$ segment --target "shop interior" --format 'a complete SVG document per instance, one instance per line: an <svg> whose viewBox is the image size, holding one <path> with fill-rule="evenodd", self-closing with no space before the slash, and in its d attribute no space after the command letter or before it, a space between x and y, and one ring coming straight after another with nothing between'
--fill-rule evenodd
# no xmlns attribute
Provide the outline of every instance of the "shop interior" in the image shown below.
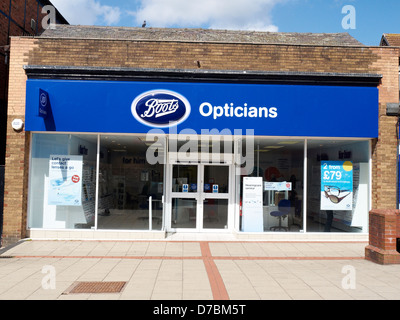
<svg viewBox="0 0 400 320"><path fill-rule="evenodd" d="M308 175L307 194L307 231L312 232L351 232L355 233L364 232L368 232L368 221L370 185L370 172L369 165L370 155L369 141L333 140L308 140L308 166L307 171ZM325 161L351 161L353 168L353 173L352 200L352 206L347 210L320 210L321 198L321 164Z"/></svg>
<svg viewBox="0 0 400 320"><path fill-rule="evenodd" d="M103 135L100 140L101 150L100 155L99 188L98 229L153 230L162 230L162 211L163 206L162 201L164 182L164 165L159 163L149 164L146 159L146 153L148 149L155 142L146 140L145 136L121 136ZM156 156L163 157L163 146L160 145L155 152L160 153ZM150 204L151 206L151 223L150 220Z"/></svg>
<svg viewBox="0 0 400 320"><path fill-rule="evenodd" d="M32 139L32 148L30 168L30 180L29 193L28 224L30 228L59 229L89 229L94 226L95 210L96 173L97 139L97 135L69 134L33 134ZM75 199L78 202L74 205L67 205L62 202L62 196L68 197L68 189L71 185L71 177L63 176L63 184L59 186L53 186L53 180L50 166L51 158L56 157L62 158L69 155L77 157L81 173L80 174L78 186L80 190ZM60 196L61 201L57 206L52 202L50 193L53 192Z"/></svg>
<svg viewBox="0 0 400 320"><path fill-rule="evenodd" d="M203 183L198 184L199 165L195 164L177 164L173 166L172 179L172 192L180 194L172 197L171 228L196 228L198 224L197 205L197 201L192 198L183 198L182 194L192 195L201 191L203 195L202 204L203 211L201 217L202 221L201 225L203 229L226 229L228 222L228 199L214 198L210 197L210 195L220 194L229 196L229 167L210 164L202 165Z"/></svg>
<svg viewBox="0 0 400 320"><path fill-rule="evenodd" d="M29 204L29 219L28 223L30 228L61 229L90 229L95 227L96 221L95 213L96 199L97 155L97 135L71 134L34 134L32 151ZM163 164L149 165L146 160L146 152L150 143L146 141L145 137L129 136L106 136L101 136L100 142L97 228L111 230L115 229L134 230L162 230L162 203L164 172ZM52 205L49 201L49 160L52 155L75 155L80 157L82 172L79 183L81 187L81 196L77 205ZM149 223L149 207L150 203L152 211L151 223ZM162 146L156 150L163 158Z"/></svg>
<svg viewBox="0 0 400 320"><path fill-rule="evenodd" d="M278 231L289 232L368 232L369 184L369 141L335 140L307 140L307 180L304 179L304 140L288 139L255 138L254 143L254 165L251 170L243 170L240 181L240 200L242 200L243 177L263 177L263 228L264 232ZM351 161L354 167L353 206L348 210L341 211L321 210L321 164L323 160L338 161ZM304 219L304 196L305 180L306 184L306 219ZM239 229L243 231L242 222ZM245 140L243 146L247 145Z"/></svg>
<svg viewBox="0 0 400 320"><path fill-rule="evenodd" d="M165 190L165 142L146 141L146 136L100 135L100 152L98 156L97 135L73 134L33 134L30 173L28 224L30 228L59 229L92 229L97 224L97 229L118 230L161 230L163 226L163 209L162 198ZM240 176L236 177L236 190L228 190L227 166L204 165L202 170L205 181L203 188L209 188L213 183L218 185L220 194L234 194L234 203L241 203L243 177L263 177L263 232L368 232L368 218L370 191L370 140L307 139L307 177L304 177L304 139L277 139L257 137L252 142L253 147L246 155L246 139L242 140L238 153L252 163L251 167L243 163ZM52 205L49 200L50 167L49 160L52 155L77 155L82 162L81 199L79 205ZM320 209L321 199L321 161L350 161L354 167L352 197L352 207L348 210L329 211ZM202 227L222 229L227 227L228 196L213 200L205 199ZM196 188L198 167L187 163L173 166L171 192L180 192L183 184ZM171 227L193 228L196 224L194 219L183 222L174 218L173 212L182 206L176 201L190 202L190 196L183 200L177 196L171 204ZM233 141L226 143L219 141L219 152L233 152ZM147 160L147 153L153 144L152 155L163 160L151 165ZM192 203L186 207L194 211L197 203L192 198ZM209 144L205 147L211 155L215 149ZM96 203L96 179L98 175L98 198ZM203 146L196 144L197 151L204 151ZM177 151L181 149L184 143L177 143ZM95 211L96 204L98 213L96 222ZM239 230L243 231L240 219ZM213 219L217 211L219 218ZM185 184L182 179L188 179ZM100 160L97 165L97 156Z"/></svg>
<svg viewBox="0 0 400 320"><path fill-rule="evenodd" d="M247 146L248 141L244 140L242 146L243 148L242 157L245 156L249 161L253 161L254 166L245 166L251 170L242 169L240 189L240 197L242 201L243 177L262 177L263 189L263 232L285 231L296 232L303 230L303 206L304 144L304 140L288 139L278 139L256 138L252 144L254 143L254 151L253 158L249 157L244 150ZM243 227L241 222L240 230L244 231Z"/></svg>
<svg viewBox="0 0 400 320"><path fill-rule="evenodd" d="M189 134L180 134L175 138L170 138L168 144L170 154L177 153L177 158L172 166L172 182L171 189L172 193L171 202L170 227L173 229L228 229L229 188L230 174L229 166L224 161L224 155L231 155L232 161L233 147L233 140L231 135L207 135L201 136ZM201 201L201 207L197 206L199 201ZM212 196L209 195L218 195L218 199Z"/></svg>

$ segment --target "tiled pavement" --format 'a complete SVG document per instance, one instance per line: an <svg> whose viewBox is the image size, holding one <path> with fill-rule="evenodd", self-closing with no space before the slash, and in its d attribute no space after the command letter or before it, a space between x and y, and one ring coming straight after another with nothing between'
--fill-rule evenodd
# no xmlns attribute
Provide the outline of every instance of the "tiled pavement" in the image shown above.
<svg viewBox="0 0 400 320"><path fill-rule="evenodd" d="M310 299L315 300L349 299L364 300L400 300L400 265L380 265L364 260L365 242L278 242L256 241L186 241L180 240L144 241L55 241L28 240L22 241L17 245L0 251L0 300L44 299L49 300L72 299L77 300L90 299L179 300L269 300L275 299L294 300ZM80 281L101 282L126 281L123 291L116 293L86 293L72 294L67 291L73 284Z"/></svg>

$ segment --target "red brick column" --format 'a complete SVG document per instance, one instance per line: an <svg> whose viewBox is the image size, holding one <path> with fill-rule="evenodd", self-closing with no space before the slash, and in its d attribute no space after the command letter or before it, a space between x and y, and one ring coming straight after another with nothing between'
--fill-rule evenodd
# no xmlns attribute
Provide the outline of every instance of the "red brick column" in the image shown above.
<svg viewBox="0 0 400 320"><path fill-rule="evenodd" d="M397 239L400 239L400 210L397 210L397 214L396 212L397 218L397 228L396 226L397 232Z"/></svg>
<svg viewBox="0 0 400 320"><path fill-rule="evenodd" d="M366 259L380 264L400 264L400 253L396 251L397 238L399 233L398 227L400 227L400 210L391 210L371 210L369 214L369 244L365 249L365 255Z"/></svg>

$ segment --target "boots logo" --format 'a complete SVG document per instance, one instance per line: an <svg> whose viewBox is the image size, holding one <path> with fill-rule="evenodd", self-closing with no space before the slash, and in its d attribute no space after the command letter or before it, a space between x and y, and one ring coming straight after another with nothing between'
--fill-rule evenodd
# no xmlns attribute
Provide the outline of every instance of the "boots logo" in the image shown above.
<svg viewBox="0 0 400 320"><path fill-rule="evenodd" d="M166 90L153 90L144 93L135 98L131 106L131 111L134 117L140 122L148 126L161 128L166 127L174 126L179 124L186 120L190 113L191 107L187 99L178 93Z"/></svg>

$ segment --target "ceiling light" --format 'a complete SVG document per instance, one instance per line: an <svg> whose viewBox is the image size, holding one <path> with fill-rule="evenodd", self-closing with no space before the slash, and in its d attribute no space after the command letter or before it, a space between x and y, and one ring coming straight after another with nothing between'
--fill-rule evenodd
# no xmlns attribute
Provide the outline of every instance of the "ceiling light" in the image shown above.
<svg viewBox="0 0 400 320"><path fill-rule="evenodd" d="M293 145L298 143L298 141L282 141L277 144L288 145Z"/></svg>
<svg viewBox="0 0 400 320"><path fill-rule="evenodd" d="M265 146L264 149L276 149L283 148L283 146Z"/></svg>

